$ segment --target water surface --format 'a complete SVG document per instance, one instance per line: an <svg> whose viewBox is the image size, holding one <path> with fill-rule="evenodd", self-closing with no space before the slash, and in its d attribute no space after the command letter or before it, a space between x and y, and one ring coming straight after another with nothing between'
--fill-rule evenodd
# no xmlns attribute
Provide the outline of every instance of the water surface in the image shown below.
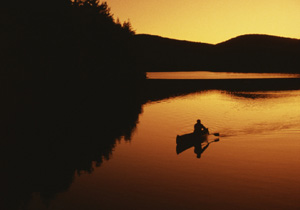
<svg viewBox="0 0 300 210"><path fill-rule="evenodd" d="M207 90L151 102L144 104L135 130L130 141L119 140L112 152L112 157L104 162L100 167L96 167L96 162L91 173L75 174L73 182L69 189L65 192L58 193L54 199L44 202L39 193L35 193L29 203L29 209L284 209L295 210L300 208L300 104L300 91L267 91L243 92L212 90ZM176 135L192 132L194 124L198 118L213 132L217 132L221 134L219 141L211 143L207 149L202 153L201 158L197 158L193 146L180 154L176 154Z"/></svg>
<svg viewBox="0 0 300 210"><path fill-rule="evenodd" d="M147 72L147 78L152 79L254 79L285 78L299 78L300 76L299 74L294 74L272 73L246 73L224 72L220 72L198 71L192 71L188 72L184 71L186 72Z"/></svg>

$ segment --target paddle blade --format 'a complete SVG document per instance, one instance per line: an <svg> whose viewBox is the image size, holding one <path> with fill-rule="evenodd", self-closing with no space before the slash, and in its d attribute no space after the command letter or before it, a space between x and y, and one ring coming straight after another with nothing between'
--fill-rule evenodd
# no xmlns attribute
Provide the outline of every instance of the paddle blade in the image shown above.
<svg viewBox="0 0 300 210"><path fill-rule="evenodd" d="M218 133L213 133L214 136L220 136L220 134Z"/></svg>

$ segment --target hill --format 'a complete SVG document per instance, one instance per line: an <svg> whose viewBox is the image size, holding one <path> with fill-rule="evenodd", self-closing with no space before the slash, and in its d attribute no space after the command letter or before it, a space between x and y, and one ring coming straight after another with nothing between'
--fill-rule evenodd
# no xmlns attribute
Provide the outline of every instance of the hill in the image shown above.
<svg viewBox="0 0 300 210"><path fill-rule="evenodd" d="M184 41L166 38L150 35L141 34L141 35L134 35L132 47L136 53L137 63L138 67L148 71L196 71L200 70L211 71L249 72L279 72L300 73L300 60L298 59L300 55L300 40L266 35L243 35L215 45L203 43Z"/></svg>
<svg viewBox="0 0 300 210"><path fill-rule="evenodd" d="M132 47L136 53L137 63L138 67L146 71L180 71L197 70L201 70L207 66L207 61L211 56L214 45L203 43L192 42L172 39L156 36L150 35L143 34L139 35L134 35Z"/></svg>

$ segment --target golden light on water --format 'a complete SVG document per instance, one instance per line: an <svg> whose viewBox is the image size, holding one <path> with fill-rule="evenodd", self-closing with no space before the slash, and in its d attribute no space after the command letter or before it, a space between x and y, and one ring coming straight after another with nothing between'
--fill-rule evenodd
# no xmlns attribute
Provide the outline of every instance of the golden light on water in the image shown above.
<svg viewBox="0 0 300 210"><path fill-rule="evenodd" d="M264 209L299 209L300 145L299 139L300 129L300 90L238 92L218 90L207 90L145 103L130 141L119 140L113 150L111 158L104 160L99 168L95 161L92 173L75 174L74 180L69 190L58 194L48 207L38 193L34 195L30 205L41 207L35 209L58 209L61 205L66 209L86 209L86 205L91 209L125 209L179 209L211 209ZM213 141L201 155L198 159L194 144L177 153L176 136L192 132L194 123L198 117L213 132L220 132L219 141ZM122 106L122 101L118 104Z"/></svg>
<svg viewBox="0 0 300 210"><path fill-rule="evenodd" d="M179 97L175 100L169 99L154 105L149 104L152 110L149 122L154 121L165 122L161 124L161 132L172 132L176 131L179 135L193 131L193 125L197 118L201 118L202 122L213 132L220 132L223 136L234 135L247 135L260 134L266 132L270 135L272 134L277 135L277 131L294 129L298 126L300 121L297 119L299 115L299 97L293 97L298 95L300 91L293 91L287 92L283 91L271 92L273 91L261 92L235 92L205 91ZM178 117L183 113L180 119L180 124L178 121Z"/></svg>
<svg viewBox="0 0 300 210"><path fill-rule="evenodd" d="M245 34L266 34L287 37L300 38L300 32L299 28L300 22L300 0L294 0L213 0L209 1L199 0L189 0L185 1L175 0L167 0L161 1L155 0L151 1L143 0L128 0L124 1L116 0L107 0L108 5L110 6L115 18L119 17L121 21L129 19L137 33L144 33L179 39L210 43L218 43L237 36Z"/></svg>
<svg viewBox="0 0 300 210"><path fill-rule="evenodd" d="M90 186L94 206L100 205L112 209L118 209L118 202L136 209L143 209L145 202L150 209L197 209L200 202L203 209L232 209L232 205L239 209L291 209L299 209L299 178L300 174L299 163L300 158L299 151L299 106L300 100L299 91L235 92L215 91L205 91L145 104L135 132L131 142L118 144L113 154L113 158L98 168L89 176L81 178L77 177L73 187L79 189L83 186ZM220 141L209 146L200 159L197 159L193 146L180 154L176 154L175 135L191 132L197 116L201 118L203 123L211 129L221 133ZM86 196L86 192L80 189L76 195ZM114 196L106 196L109 191ZM80 199L70 199L71 203ZM280 128L283 124L286 128ZM113 189L118 188L117 193Z"/></svg>
<svg viewBox="0 0 300 210"><path fill-rule="evenodd" d="M278 78L300 78L300 74L296 74L276 73L247 73L225 72L220 72L198 71L186 71L184 72L147 72L147 75L146 75L148 79L257 79Z"/></svg>

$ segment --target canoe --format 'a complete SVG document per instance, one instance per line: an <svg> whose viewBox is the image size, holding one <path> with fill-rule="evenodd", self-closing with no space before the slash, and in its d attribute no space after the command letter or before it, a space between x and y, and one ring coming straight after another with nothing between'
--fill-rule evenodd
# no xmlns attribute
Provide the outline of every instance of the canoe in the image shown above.
<svg viewBox="0 0 300 210"><path fill-rule="evenodd" d="M206 140L207 140L207 136L210 134L208 132L204 132L202 133L190 133L186 134L179 136L181 135L177 135L176 139L176 143L179 144L192 144L196 142L202 142Z"/></svg>

